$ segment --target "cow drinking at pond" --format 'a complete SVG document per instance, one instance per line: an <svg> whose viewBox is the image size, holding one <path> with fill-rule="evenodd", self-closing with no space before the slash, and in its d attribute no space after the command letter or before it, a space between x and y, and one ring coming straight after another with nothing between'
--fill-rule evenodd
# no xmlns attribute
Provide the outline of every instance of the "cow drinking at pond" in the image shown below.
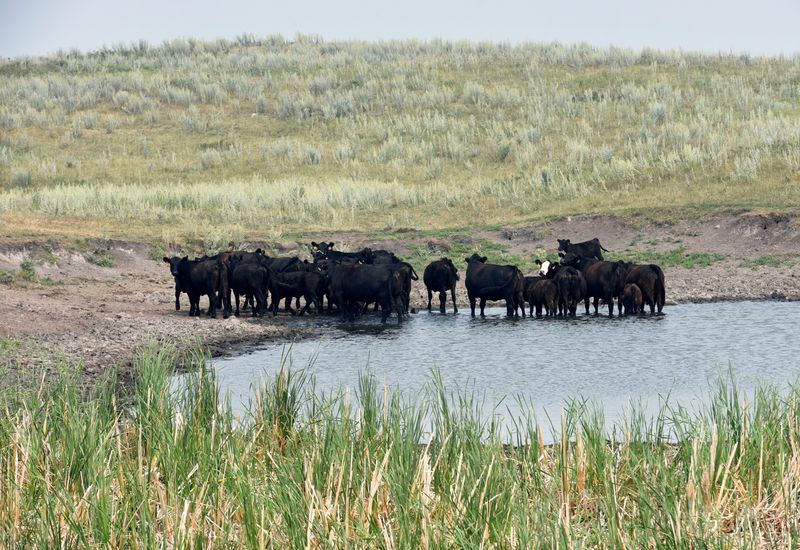
<svg viewBox="0 0 800 550"><path fill-rule="evenodd" d="M562 251L566 254L571 253L589 258L594 258L600 260L604 260L601 250L607 252L609 251L600 245L599 239L595 238L588 241L577 243L573 243L568 239L557 239L559 245L558 250Z"/></svg>
<svg viewBox="0 0 800 550"><path fill-rule="evenodd" d="M547 316L556 316L558 297L558 290L556 285L552 280L542 276L537 276L533 277L525 277L524 298L529 304L530 309L528 314L532 317L536 308L536 316L541 317L543 308ZM549 261L548 266L549 271Z"/></svg>
<svg viewBox="0 0 800 550"><path fill-rule="evenodd" d="M574 267L581 272L586 282L585 307L586 314L589 315L589 301L593 298L594 314L598 314L599 300L603 300L609 305L609 316L613 316L614 304L614 298L618 299L618 308L621 312L620 297L621 297L627 273L626 269L618 262L610 262L593 259L571 253L567 253L562 259L561 264Z"/></svg>
<svg viewBox="0 0 800 550"><path fill-rule="evenodd" d="M622 306L624 306L624 315L633 315L644 312L642 292L636 284L630 283L624 286L622 297Z"/></svg>
<svg viewBox="0 0 800 550"><path fill-rule="evenodd" d="M431 305L433 293L438 291L440 304L440 312L445 314L446 308L446 292L450 290L453 303L454 313L458 313L455 291L457 282L459 278L458 272L453 263L449 258L444 257L439 260L432 262L426 267L423 276L423 280L427 290L428 296L428 312L432 309Z"/></svg>
<svg viewBox="0 0 800 550"><path fill-rule="evenodd" d="M635 265L624 262L620 262L627 270L626 284L632 283L637 285L641 291L644 304L648 305L651 315L655 314L656 310L661 315L665 301L665 284L664 273L658 265L652 264Z"/></svg>
<svg viewBox="0 0 800 550"><path fill-rule="evenodd" d="M565 266L558 263L554 263L550 265L547 275L547 278L552 280L557 289L558 315L566 315L575 316L578 303L583 300L586 294L586 282L580 271L570 266Z"/></svg>
<svg viewBox="0 0 800 550"><path fill-rule="evenodd" d="M469 298L472 317L475 317L476 300L480 298L480 315L484 316L485 305L487 300L506 300L507 316L515 316L517 308L522 308L522 317L525 317L523 293L524 287L524 278L521 272L516 266L487 264L487 258L474 254L470 257L464 259L467 264L465 284Z"/></svg>
<svg viewBox="0 0 800 550"><path fill-rule="evenodd" d="M332 264L328 267L327 276L332 297L345 319L352 321L356 314L360 312L363 304L376 302L380 307L382 314L381 323L384 323L393 310L398 314L398 324L402 322L403 308L403 291L402 276L399 270L393 269L392 266L374 265L341 262Z"/></svg>

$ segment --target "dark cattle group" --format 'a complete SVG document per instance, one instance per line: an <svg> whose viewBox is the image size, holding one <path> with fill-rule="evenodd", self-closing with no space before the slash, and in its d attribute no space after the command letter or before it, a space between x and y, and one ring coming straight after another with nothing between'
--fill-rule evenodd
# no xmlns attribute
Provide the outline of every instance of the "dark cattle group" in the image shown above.
<svg viewBox="0 0 800 550"><path fill-rule="evenodd" d="M209 299L208 315L214 318L220 308L224 317L249 309L252 316L261 316L269 311L276 317L283 301L285 311L301 315L307 312L322 313L326 302L328 313L337 310L343 319L351 321L368 311L370 305L380 311L383 324L394 313L399 324L410 311L412 283L420 279L413 266L390 251L366 248L353 252L336 251L334 242L313 242L309 245L312 261L292 257L271 257L259 249L254 252L233 251L191 260L187 257L163 257L174 279L176 311L180 309L180 297L183 292L189 296L189 315L200 315L200 299L204 296ZM590 314L590 301L597 316L601 302L607 305L609 316L613 316L615 300L618 315L643 314L648 307L650 314L662 313L665 301L665 282L662 268L653 264L640 265L603 259L602 252L608 252L597 239L573 244L569 239L559 239L559 261L536 260L538 273L526 277L517 266L488 263L487 257L475 254L465 259L466 271L464 283L473 318L478 302L483 317L487 301L504 301L508 316L526 316L526 303L529 316L576 316L580 302L584 302L585 314ZM453 312L457 313L456 289L460 279L457 267L449 258L444 257L427 265L423 274L430 312L434 293L438 294L440 311L445 314L448 291L453 301Z"/></svg>

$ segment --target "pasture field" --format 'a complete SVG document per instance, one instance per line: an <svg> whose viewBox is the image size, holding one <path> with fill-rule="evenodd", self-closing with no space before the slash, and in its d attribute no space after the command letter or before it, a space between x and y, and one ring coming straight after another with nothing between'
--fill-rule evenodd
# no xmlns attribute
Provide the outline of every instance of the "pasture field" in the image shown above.
<svg viewBox="0 0 800 550"><path fill-rule="evenodd" d="M233 41L174 40L155 47L144 43L121 45L90 53L62 52L49 57L0 61L0 232L11 241L88 237L136 240L154 243L191 242L210 250L248 239L275 240L325 231L390 231L409 227L430 230L496 225L517 226L584 212L671 219L701 216L710 211L794 210L800 203L800 56L773 58L546 44L511 45L461 42L326 42L312 36L256 38L246 34Z"/></svg>
<svg viewBox="0 0 800 550"><path fill-rule="evenodd" d="M702 410L695 412L667 404L651 419L632 406L629 416L606 437L602 415L579 399L567 404L561 416L550 420L523 414L512 426L482 420L482 402L469 392L447 389L434 371L426 392L413 397L381 386L366 372L354 395L316 393L308 371L282 372L259 388L251 416L241 424L220 399L212 372L204 369L206 356L197 350L179 358L170 348L150 348L135 356L136 382L128 396L132 409L118 397L112 373L86 397L66 367L52 387L4 393L0 399L0 545L46 547L108 546L113 547L375 547L390 548L515 547L666 547L791 548L798 536L800 477L800 397L796 385L785 391L765 386L747 398L724 377ZM178 364L194 373L183 391L170 390L170 376ZM543 445L540 427L551 423L556 442Z"/></svg>

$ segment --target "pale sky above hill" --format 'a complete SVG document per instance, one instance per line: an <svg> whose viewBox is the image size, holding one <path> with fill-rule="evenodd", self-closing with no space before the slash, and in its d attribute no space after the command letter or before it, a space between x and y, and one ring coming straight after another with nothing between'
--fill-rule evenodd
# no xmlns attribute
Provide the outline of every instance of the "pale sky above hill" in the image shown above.
<svg viewBox="0 0 800 550"><path fill-rule="evenodd" d="M692 50L770 55L800 53L800 0L662 0L656 3L645 0L321 0L210 1L206 0L0 0L0 58L47 54L76 47L84 51L145 38L152 46L176 37L192 37L204 39L233 38L245 32L257 35L281 34L290 40L296 33L317 34L326 39L356 39L371 40L405 38L429 39L433 38L483 40L495 42L586 42L598 46Z"/></svg>

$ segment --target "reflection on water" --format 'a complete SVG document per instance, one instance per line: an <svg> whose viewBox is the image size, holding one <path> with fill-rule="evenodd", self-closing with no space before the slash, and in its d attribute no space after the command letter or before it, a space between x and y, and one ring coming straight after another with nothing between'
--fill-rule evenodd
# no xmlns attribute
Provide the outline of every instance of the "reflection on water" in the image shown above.
<svg viewBox="0 0 800 550"><path fill-rule="evenodd" d="M295 320L316 327L320 336L293 344L289 353L292 367L305 366L314 355L313 370L319 391L328 392L342 387L357 388L359 374L368 368L380 382L413 394L430 381L432 369L438 368L448 389L472 387L485 394L487 411L505 397L519 397L532 404L541 420L547 411L555 420L567 399L582 396L602 406L609 421L617 420L630 400L640 401L652 413L663 395L690 407L707 394L709 385L730 368L741 389L753 388L758 380L783 385L794 380L798 372L796 355L799 350L797 321L800 317L800 303L734 302L670 306L661 317L614 318L585 316L569 319L506 319L504 308L488 309L486 318L471 319L468 312L455 315L423 312L412 316L401 327L391 322L381 326L375 316L350 325L333 318ZM252 385L278 370L285 346L273 345L239 356L213 360L222 391L229 394L236 410L242 412L249 402ZM505 399L495 413L515 415L516 399Z"/></svg>

